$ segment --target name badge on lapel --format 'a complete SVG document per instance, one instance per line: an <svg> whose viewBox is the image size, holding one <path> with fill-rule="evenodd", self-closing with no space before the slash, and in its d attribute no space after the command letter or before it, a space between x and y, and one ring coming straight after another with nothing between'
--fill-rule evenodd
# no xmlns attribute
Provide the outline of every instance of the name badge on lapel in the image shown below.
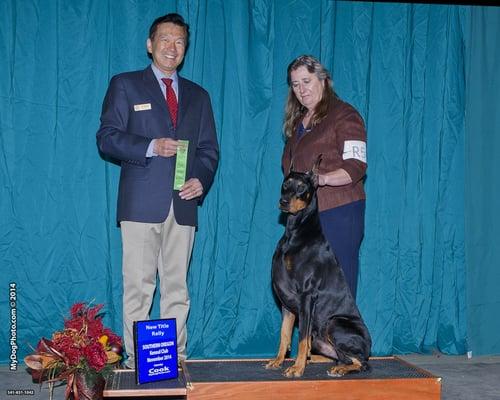
<svg viewBox="0 0 500 400"><path fill-rule="evenodd" d="M152 103L146 103L144 104L138 104L134 105L134 111L141 111L150 110L152 109L151 104Z"/></svg>

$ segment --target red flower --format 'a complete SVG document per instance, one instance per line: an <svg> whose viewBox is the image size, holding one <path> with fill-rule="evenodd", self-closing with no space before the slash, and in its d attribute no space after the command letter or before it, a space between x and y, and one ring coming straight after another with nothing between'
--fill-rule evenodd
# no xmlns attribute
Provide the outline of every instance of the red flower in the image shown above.
<svg viewBox="0 0 500 400"><path fill-rule="evenodd" d="M98 372L102 370L106 365L107 357L105 352L101 344L95 342L90 344L84 348L84 355L90 367Z"/></svg>
<svg viewBox="0 0 500 400"><path fill-rule="evenodd" d="M92 320L101 319L102 317L102 315L98 315L103 306L103 304L100 304L95 306L87 309L87 318L88 320Z"/></svg>
<svg viewBox="0 0 500 400"><path fill-rule="evenodd" d="M28 356L25 360L30 367L39 371L52 370L56 375L53 379L63 380L67 379L70 387L74 374L78 371L103 376L110 372L112 364L120 361L121 345L121 338L103 326L103 316L100 312L103 306L101 304L90 307L83 303L77 303L70 308L70 318L64 320L64 329L53 334L51 340L43 338L38 343L35 356L42 357L32 357ZM106 350L110 350L115 353L106 354Z"/></svg>
<svg viewBox="0 0 500 400"><path fill-rule="evenodd" d="M83 327L84 329L85 324L85 320L84 318L80 316L81 317L75 317L69 320L65 320L64 325L65 329L72 329L78 331L82 330Z"/></svg>
<svg viewBox="0 0 500 400"><path fill-rule="evenodd" d="M85 303L76 303L71 307L70 312L70 314L72 318L75 318L81 315L82 315L82 313L86 307Z"/></svg>
<svg viewBox="0 0 500 400"><path fill-rule="evenodd" d="M102 322L102 320L100 317L97 319L89 320L87 324L87 336L97 340L98 338L102 336L104 329Z"/></svg>
<svg viewBox="0 0 500 400"><path fill-rule="evenodd" d="M81 338L77 335L76 331L67 330L60 332L56 332L53 337L53 346L59 353L63 354L66 363L70 366L77 366L83 353L81 348L84 343L83 338Z"/></svg>

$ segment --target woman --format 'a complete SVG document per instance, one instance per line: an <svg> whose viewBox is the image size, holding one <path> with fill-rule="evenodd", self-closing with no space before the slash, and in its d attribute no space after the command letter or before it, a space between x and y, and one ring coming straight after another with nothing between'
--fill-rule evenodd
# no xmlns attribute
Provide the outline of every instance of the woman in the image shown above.
<svg viewBox="0 0 500 400"><path fill-rule="evenodd" d="M291 164L296 171L306 171L311 169L318 156L322 155L318 178L318 203L322 228L342 268L354 298L356 297L359 250L364 232L365 195L363 181L366 169L366 133L362 118L354 108L337 97L332 88L331 78L328 71L313 56L300 56L288 66L288 76L289 92L286 106L284 128L287 140L282 159L283 171L288 172Z"/></svg>

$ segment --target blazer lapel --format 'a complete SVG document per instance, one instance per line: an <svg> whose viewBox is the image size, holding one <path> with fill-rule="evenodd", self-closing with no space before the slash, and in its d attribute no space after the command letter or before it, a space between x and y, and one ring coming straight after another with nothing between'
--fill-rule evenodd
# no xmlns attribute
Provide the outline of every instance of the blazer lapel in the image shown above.
<svg viewBox="0 0 500 400"><path fill-rule="evenodd" d="M182 79L179 75L178 80L178 106L177 125L178 128L182 123L183 119L186 114L189 107L189 101L190 95L188 86L183 78Z"/></svg>
<svg viewBox="0 0 500 400"><path fill-rule="evenodd" d="M163 96L163 94L152 70L150 66L144 70L143 80L144 79L146 89L150 95L156 102L161 108L162 110L167 111L166 101Z"/></svg>

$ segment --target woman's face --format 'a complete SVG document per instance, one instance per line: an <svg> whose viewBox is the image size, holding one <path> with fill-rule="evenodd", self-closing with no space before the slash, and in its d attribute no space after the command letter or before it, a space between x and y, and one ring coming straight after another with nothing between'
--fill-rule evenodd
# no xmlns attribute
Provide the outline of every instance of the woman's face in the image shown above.
<svg viewBox="0 0 500 400"><path fill-rule="evenodd" d="M290 73L291 86L295 95L301 104L309 110L313 110L320 101L322 97L325 81L319 79L314 73L310 73L305 66L301 66Z"/></svg>

